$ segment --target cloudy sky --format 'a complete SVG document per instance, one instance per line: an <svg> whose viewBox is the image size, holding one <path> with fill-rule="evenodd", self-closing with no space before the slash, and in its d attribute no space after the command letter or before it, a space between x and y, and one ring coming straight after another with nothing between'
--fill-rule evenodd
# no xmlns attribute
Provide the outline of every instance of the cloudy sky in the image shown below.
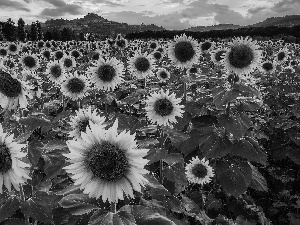
<svg viewBox="0 0 300 225"><path fill-rule="evenodd" d="M109 20L131 24L155 24L163 27L167 29L184 29L193 26L206 26L215 24L224 23L243 25L253 24L261 21L269 17L276 17L280 16L300 14L300 0L0 0L0 6L1 10L0 17L0 21L6 21L9 17L16 22L21 16L27 25L34 21L38 20L43 22L48 19L62 18L67 19L81 18L88 13L95 13Z"/></svg>

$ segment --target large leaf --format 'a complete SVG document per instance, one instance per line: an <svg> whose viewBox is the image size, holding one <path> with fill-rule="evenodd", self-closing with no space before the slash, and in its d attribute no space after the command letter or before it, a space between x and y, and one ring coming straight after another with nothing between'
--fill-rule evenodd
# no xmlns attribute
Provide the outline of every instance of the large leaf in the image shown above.
<svg viewBox="0 0 300 225"><path fill-rule="evenodd" d="M239 196L246 191L249 185L252 180L252 170L250 166L247 162L242 162L237 160L233 161L228 161L218 160L216 164L216 171L217 179L220 183L223 188L229 193L237 197Z"/></svg>
<svg viewBox="0 0 300 225"><path fill-rule="evenodd" d="M89 225L136 225L136 223L133 215L130 213L126 211L119 211L116 213L108 212L104 210L101 209L97 211L91 216L89 223Z"/></svg>
<svg viewBox="0 0 300 225"><path fill-rule="evenodd" d="M236 90L227 90L229 91L222 89L218 89L216 93L214 93L213 100L213 101L217 108L222 109L224 108L224 106L233 101L240 95L240 92Z"/></svg>
<svg viewBox="0 0 300 225"><path fill-rule="evenodd" d="M233 137L238 139L242 138L248 129L250 127L251 123L250 119L245 115L242 115L242 117L239 115L234 116L232 115L229 116L225 114L223 114L218 117L219 125L225 128L227 132L231 133L233 136Z"/></svg>
<svg viewBox="0 0 300 225"><path fill-rule="evenodd" d="M95 209L98 209L98 207L91 203L95 203L96 202L92 200L94 199L89 198L88 195L82 194L69 194L61 199L59 203L61 207L68 209L69 212L73 215L80 215L88 213Z"/></svg>
<svg viewBox="0 0 300 225"><path fill-rule="evenodd" d="M150 182L146 184L150 189L150 193L152 196L163 195L169 196L171 195L169 191L161 184L156 180L156 178L149 174L144 174L143 176Z"/></svg>
<svg viewBox="0 0 300 225"><path fill-rule="evenodd" d="M156 148L154 149L150 149L145 157L145 159L151 160L147 163L149 165L153 163L163 159L167 157L168 153L168 151L164 148Z"/></svg>
<svg viewBox="0 0 300 225"><path fill-rule="evenodd" d="M268 191L267 183L265 179L255 166L253 166L250 162L249 164L252 170L252 180L249 186L250 187L259 191Z"/></svg>
<svg viewBox="0 0 300 225"><path fill-rule="evenodd" d="M181 131L176 131L178 130L171 129L167 127L163 127L163 132L167 134L171 141L173 145L177 147L183 142L189 138L189 136L185 133Z"/></svg>
<svg viewBox="0 0 300 225"><path fill-rule="evenodd" d="M190 137L186 140L180 143L178 147L178 148L184 155L188 155L189 154L199 146L199 139L201 135L199 134L201 133L196 130L195 129L191 131L191 133Z"/></svg>
<svg viewBox="0 0 300 225"><path fill-rule="evenodd" d="M250 94L257 97L260 97L261 94L260 91L253 86L248 86L244 84L240 83L236 83L234 84L233 84L232 88L234 89L232 90L237 90L242 93L245 93Z"/></svg>
<svg viewBox="0 0 300 225"><path fill-rule="evenodd" d="M187 179L185 173L185 169L182 163L177 163L169 167L166 167L163 171L163 173L168 180L173 182L175 183L179 183L185 185L187 184Z"/></svg>
<svg viewBox="0 0 300 225"><path fill-rule="evenodd" d="M41 142L37 140L33 140L28 143L28 158L32 166L35 166L38 162L42 154L42 149L41 149L43 146Z"/></svg>
<svg viewBox="0 0 300 225"><path fill-rule="evenodd" d="M131 214L133 215L137 225L154 225L152 224L161 225L176 225L173 221L163 215L159 214L157 211L152 208L150 208L138 205L126 205L119 210L122 211L126 211Z"/></svg>
<svg viewBox="0 0 300 225"><path fill-rule="evenodd" d="M261 164L266 165L267 160L267 156L266 152L264 152L257 141L250 137L246 137L243 139L237 140L234 144L233 148L231 153L242 157L250 161L256 162Z"/></svg>
<svg viewBox="0 0 300 225"><path fill-rule="evenodd" d="M224 137L222 137L215 133L211 133L201 137L199 141L199 148L206 158L219 158L223 157L229 153L232 146L232 144L229 140Z"/></svg>
<svg viewBox="0 0 300 225"><path fill-rule="evenodd" d="M29 116L28 117L22 118L18 121L22 124L27 126L25 127L28 127L28 130L33 130L39 127L46 126L50 126L51 122L50 120L45 118L46 117Z"/></svg>
<svg viewBox="0 0 300 225"><path fill-rule="evenodd" d="M45 166L44 171L45 172L47 176L44 179L52 178L53 177L60 174L64 173L65 172L61 169L65 166L65 157L61 154L65 152L64 151L58 150L50 150L52 151L48 151L45 155L44 153Z"/></svg>
<svg viewBox="0 0 300 225"><path fill-rule="evenodd" d="M35 219L36 220L41 221L45 223L52 223L53 218L52 211L52 207L46 203L36 198L29 198L27 201L22 204L21 208L23 213L29 217L31 217Z"/></svg>
<svg viewBox="0 0 300 225"><path fill-rule="evenodd" d="M1 196L0 201L0 223L4 220L8 218L13 215L18 208L19 208L20 204L18 198L14 197L2 198Z"/></svg>

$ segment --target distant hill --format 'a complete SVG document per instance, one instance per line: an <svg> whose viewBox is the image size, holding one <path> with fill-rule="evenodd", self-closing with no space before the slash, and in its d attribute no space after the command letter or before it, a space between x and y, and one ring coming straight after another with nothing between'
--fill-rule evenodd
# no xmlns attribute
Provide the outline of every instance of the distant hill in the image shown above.
<svg viewBox="0 0 300 225"><path fill-rule="evenodd" d="M42 27L44 31L51 30L54 28L61 29L66 28L70 28L76 32L91 33L98 34L98 36L114 35L119 33L124 34L135 32L140 32L149 30L154 31L158 31L165 30L165 28L153 24L149 25L142 24L140 25L130 25L126 23L120 23L108 20L96 14L92 13L88 13L87 15L82 18L73 19L73 20L58 19L54 19L48 20L44 23L42 23Z"/></svg>
<svg viewBox="0 0 300 225"><path fill-rule="evenodd" d="M241 28L246 27L244 28L251 27L267 27L271 26L284 27L290 27L300 25L300 15L287 15L289 16L279 17L274 17L268 18L265 20L261 22L251 25L243 26L231 24L222 24L210 26L198 26L185 29L185 31L202 32L213 30L217 30L236 29Z"/></svg>
<svg viewBox="0 0 300 225"><path fill-rule="evenodd" d="M185 30L185 31L202 32L213 30L218 30L233 29L237 29L243 27L239 25L229 24L218 24L220 25L206 26L199 26L193 27L186 29Z"/></svg>

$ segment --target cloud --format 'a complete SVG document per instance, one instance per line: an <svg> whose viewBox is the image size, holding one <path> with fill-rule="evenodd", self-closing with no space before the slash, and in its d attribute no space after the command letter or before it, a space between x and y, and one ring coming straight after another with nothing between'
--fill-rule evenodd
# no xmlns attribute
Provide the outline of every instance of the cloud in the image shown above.
<svg viewBox="0 0 300 225"><path fill-rule="evenodd" d="M114 7L118 6L116 7L121 6L125 6L122 4L117 3L107 0L92 0L91 3L96 4L100 3L105 5Z"/></svg>
<svg viewBox="0 0 300 225"><path fill-rule="evenodd" d="M0 6L2 9L17 10L23 11L30 12L30 9L28 8L23 4L19 2L11 0L0 0Z"/></svg>
<svg viewBox="0 0 300 225"><path fill-rule="evenodd" d="M248 13L253 14L259 13L261 11L266 9L266 7L256 7L254 8L250 8L248 11Z"/></svg>
<svg viewBox="0 0 300 225"><path fill-rule="evenodd" d="M73 15L81 15L83 14L82 9L80 6L72 4L68 5L62 6L61 7L51 8L47 8L43 9L41 13L40 12L40 16L45 17L43 16L50 17L54 17L65 16L66 14Z"/></svg>
<svg viewBox="0 0 300 225"><path fill-rule="evenodd" d="M62 7L68 5L62 0L44 0L44 2L46 2L56 7Z"/></svg>
<svg viewBox="0 0 300 225"><path fill-rule="evenodd" d="M171 29L178 30L185 29L190 27L190 25L188 21L183 21L181 22L182 17L178 12L162 15L151 16L147 16L143 13L139 13L131 11L122 11L120 12L113 12L106 16L106 19L118 22L125 22L129 24L136 25L140 25L141 23L148 24L154 24L158 26L161 26L167 29Z"/></svg>

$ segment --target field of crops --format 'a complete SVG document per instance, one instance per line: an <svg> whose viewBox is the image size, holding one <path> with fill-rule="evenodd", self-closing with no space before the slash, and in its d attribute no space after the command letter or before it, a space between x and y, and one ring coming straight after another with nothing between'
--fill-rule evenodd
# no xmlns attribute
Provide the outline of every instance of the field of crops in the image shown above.
<svg viewBox="0 0 300 225"><path fill-rule="evenodd" d="M119 35L114 39L103 41L72 41L2 42L0 48L0 225L56 224L81 225L111 224L116 225L217 225L255 225L300 224L300 169L300 105L299 101L300 65L300 45L281 41L256 41L248 37L242 37L216 42L207 41L201 42L185 35L177 36L170 40L127 40Z"/></svg>

